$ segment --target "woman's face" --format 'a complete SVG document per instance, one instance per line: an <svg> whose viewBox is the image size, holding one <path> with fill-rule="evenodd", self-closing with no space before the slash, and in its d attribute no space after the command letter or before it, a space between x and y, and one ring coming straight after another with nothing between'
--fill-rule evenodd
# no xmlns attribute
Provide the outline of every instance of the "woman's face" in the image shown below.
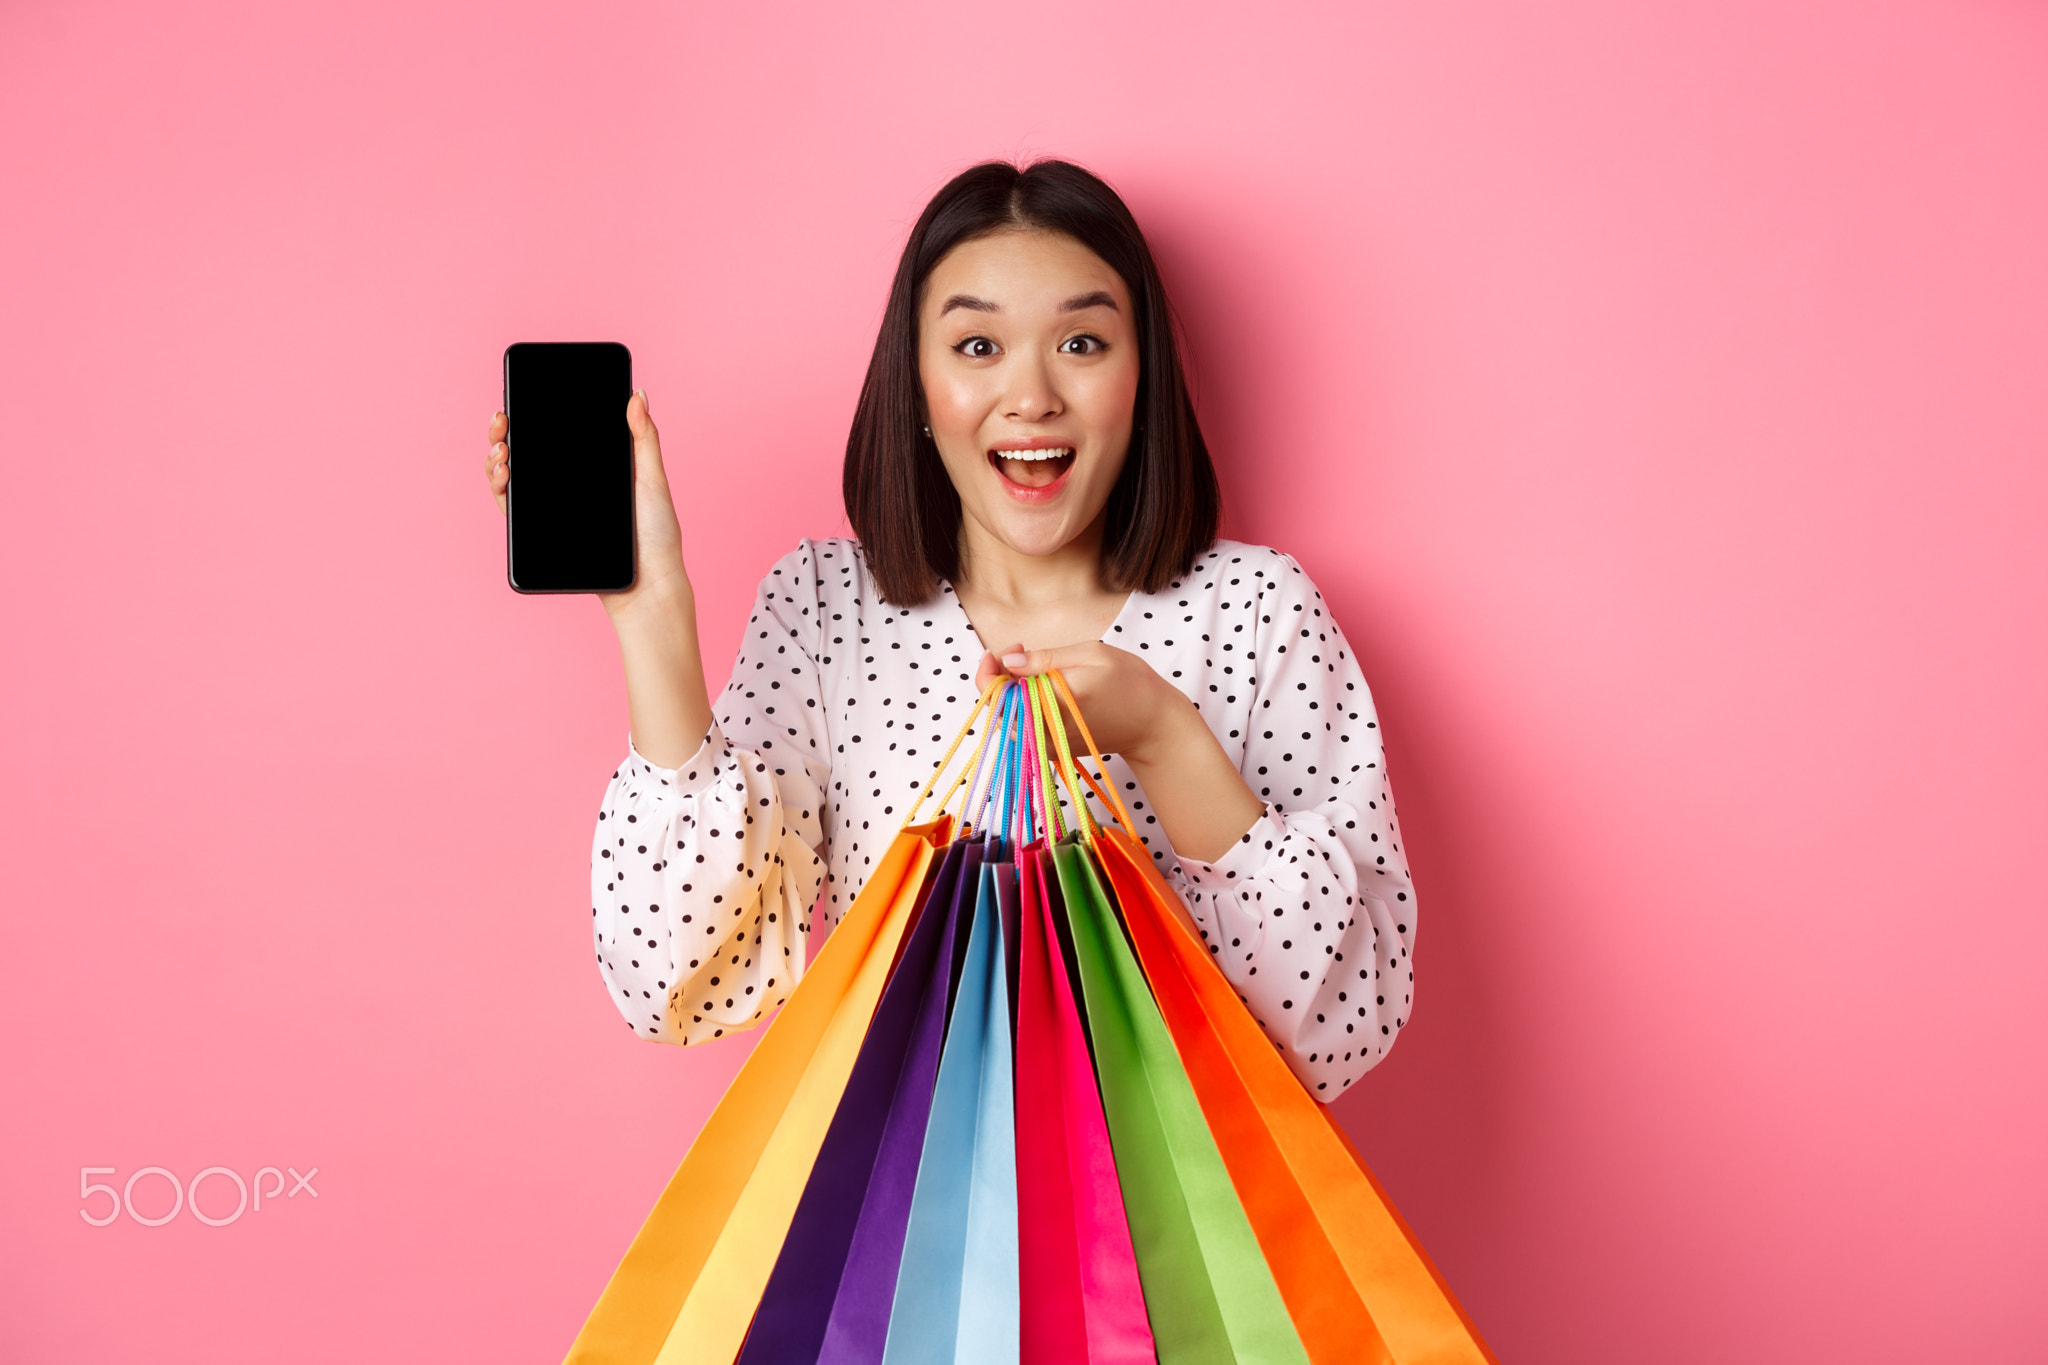
<svg viewBox="0 0 2048 1365"><path fill-rule="evenodd" d="M1016 229L963 243L940 261L928 280L920 312L920 370L932 435L968 517L1002 545L1027 556L1046 556L1066 546L1098 520L1123 466L1130 443L1140 367L1132 303L1117 271L1076 240L1057 233Z"/></svg>

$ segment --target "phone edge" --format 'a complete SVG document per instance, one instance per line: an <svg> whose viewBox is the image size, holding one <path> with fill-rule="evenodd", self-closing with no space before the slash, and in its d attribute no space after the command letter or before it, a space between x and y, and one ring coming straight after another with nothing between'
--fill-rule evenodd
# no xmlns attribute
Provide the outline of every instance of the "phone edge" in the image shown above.
<svg viewBox="0 0 2048 1365"><path fill-rule="evenodd" d="M638 581L637 458L632 435L629 427L627 433L628 519L631 562L629 578L622 587L535 588L521 586L514 575L512 528L512 488L508 478L506 507L504 511L505 533L505 574L508 588L521 595L602 595L633 590ZM501 356L501 407L507 416L509 442L511 414L510 373L513 351L522 346L554 344L592 344L618 347L626 359L626 392L629 403L633 393L633 357L629 346L621 342L608 341L592 343L510 343Z"/></svg>

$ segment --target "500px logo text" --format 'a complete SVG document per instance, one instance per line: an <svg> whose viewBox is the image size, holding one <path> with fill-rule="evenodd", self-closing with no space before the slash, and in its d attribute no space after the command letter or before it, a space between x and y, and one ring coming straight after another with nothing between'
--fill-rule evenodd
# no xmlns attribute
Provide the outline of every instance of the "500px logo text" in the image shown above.
<svg viewBox="0 0 2048 1365"><path fill-rule="evenodd" d="M183 1211L207 1226L222 1227L238 1221L246 1212L263 1212L265 1200L294 1199L303 1192L317 1200L319 1193L312 1183L320 1168L311 1166L303 1175L293 1167L262 1166L247 1182L237 1171L225 1166L209 1166L182 1183L172 1171L160 1166L146 1166L133 1171L120 1187L95 1181L94 1176L118 1176L116 1167L80 1167L80 1217L88 1224L100 1228L114 1223L124 1211L133 1222L153 1228L169 1223ZM162 1208L162 1199L154 1187L159 1184L168 1185L169 1202L167 1212L138 1211L135 1198L139 1182L151 1208ZM212 1214L201 1207L200 1191L211 1182L207 1200L215 1208ZM224 1186L234 1189L235 1203L230 1211L220 1212L226 1201ZM96 1216L96 1208L105 1210L103 1216Z"/></svg>

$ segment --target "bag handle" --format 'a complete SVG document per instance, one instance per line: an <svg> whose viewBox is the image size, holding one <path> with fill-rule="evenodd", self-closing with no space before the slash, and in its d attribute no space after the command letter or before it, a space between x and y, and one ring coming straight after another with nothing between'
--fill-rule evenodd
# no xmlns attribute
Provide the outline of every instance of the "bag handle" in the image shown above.
<svg viewBox="0 0 2048 1365"><path fill-rule="evenodd" d="M1092 843L1096 825L1081 796L1080 785L1084 782L1130 838L1137 838L1133 820L1111 781L1107 787L1087 767L1074 760L1059 702L1064 702L1066 713L1071 714L1097 770L1106 769L1106 764L1070 688L1056 669L1035 679L1043 695L1046 722L1058 751L1061 773L1086 821L1085 833Z"/></svg>
<svg viewBox="0 0 2048 1365"><path fill-rule="evenodd" d="M1005 833L1013 831L1012 800L1023 806L1023 822L1029 835L1034 811L1040 815L1047 838L1065 837L1068 825L1056 794L1062 781L1073 798L1076 829L1092 843L1097 826L1080 790L1084 782L1130 837L1137 838L1134 822L1113 782L1104 785L1086 766L1075 761L1062 712L1071 717L1097 770L1106 770L1105 762L1069 685L1057 669L1018 680L999 677L990 681L906 814L904 826L911 824L985 711L989 722L974 748L973 758L961 768L937 803L943 812L964 784L968 792L962 819L971 810L983 817L1001 785L1000 823Z"/></svg>
<svg viewBox="0 0 2048 1365"><path fill-rule="evenodd" d="M1022 731L1023 706L1018 688L1006 683L999 715L994 727L996 756L976 809L975 828L985 836L1012 836L1018 797L1018 770L1023 758Z"/></svg>
<svg viewBox="0 0 2048 1365"><path fill-rule="evenodd" d="M1056 668L1047 675L1071 714L1097 770L1106 772L1106 763L1088 727L1084 716L1062 674ZM1132 818L1113 782L1105 789L1085 767L1079 767L1081 775L1113 814L1127 835L1137 838Z"/></svg>
<svg viewBox="0 0 2048 1365"><path fill-rule="evenodd" d="M1021 686L1011 693L1016 702L1013 750L1014 764L1009 773L1009 783L1005 793L1004 828L1016 848L1021 848L1036 840L1036 810L1033 803L1035 790L1032 780L1032 765L1035 761L1036 750L1029 720L1029 708Z"/></svg>
<svg viewBox="0 0 2048 1365"><path fill-rule="evenodd" d="M938 764L920 789L917 797L907 812L904 822L906 828L915 821L916 815L970 733L976 721L984 711L990 709L1005 684L1001 679L993 681L980 697ZM972 769L964 766L938 802L939 811L943 812ZM986 750L988 737L984 734L974 767L978 767L980 754Z"/></svg>
<svg viewBox="0 0 2048 1365"><path fill-rule="evenodd" d="M1046 836L1051 842L1065 837L1067 826L1058 796L1052 743L1046 713L1048 708L1041 695L1039 674L1022 680L1029 700L1033 723L1035 752L1034 773L1040 806L1044 813Z"/></svg>
<svg viewBox="0 0 2048 1365"><path fill-rule="evenodd" d="M995 710L991 707L988 716L990 724L974 745L974 754L967 768L964 797L956 837L963 837L967 834L968 818L976 808L974 797L986 769L990 747L994 733ZM948 801L953 792L949 788Z"/></svg>
<svg viewBox="0 0 2048 1365"><path fill-rule="evenodd" d="M967 780L961 815L963 835L972 830L983 831L984 819L1003 779L1007 760L1007 727L1013 703L1008 688L1003 688L1001 705L990 707L989 726L982 736L977 755Z"/></svg>
<svg viewBox="0 0 2048 1365"><path fill-rule="evenodd" d="M1076 777L1070 748L1057 700L1046 676L1041 674L1027 680L1040 704L1047 733L1050 738L1055 769L1073 803L1075 828L1092 847L1096 833L1096 822L1084 799L1080 784Z"/></svg>

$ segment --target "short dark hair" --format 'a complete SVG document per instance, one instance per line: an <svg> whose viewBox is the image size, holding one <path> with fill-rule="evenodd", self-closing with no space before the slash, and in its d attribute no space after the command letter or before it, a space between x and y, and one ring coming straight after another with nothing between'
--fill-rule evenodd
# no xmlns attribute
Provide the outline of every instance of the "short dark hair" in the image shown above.
<svg viewBox="0 0 2048 1365"><path fill-rule="evenodd" d="M1222 503L1218 481L1197 421L1179 355L1174 320L1158 270L1137 222L1113 188L1083 168L1057 159L1022 166L996 160L971 167L939 189L916 222L900 259L847 443L842 489L848 517L883 599L901 606L922 603L933 595L937 579L957 577L962 506L933 442L924 432L925 411L918 355L919 311L923 289L940 260L962 243L1008 229L1044 230L1069 236L1093 251L1121 276L1132 299L1140 365L1131 449L1108 501L1102 560L1106 579L1112 587L1156 591L1187 571L1214 542Z"/></svg>

